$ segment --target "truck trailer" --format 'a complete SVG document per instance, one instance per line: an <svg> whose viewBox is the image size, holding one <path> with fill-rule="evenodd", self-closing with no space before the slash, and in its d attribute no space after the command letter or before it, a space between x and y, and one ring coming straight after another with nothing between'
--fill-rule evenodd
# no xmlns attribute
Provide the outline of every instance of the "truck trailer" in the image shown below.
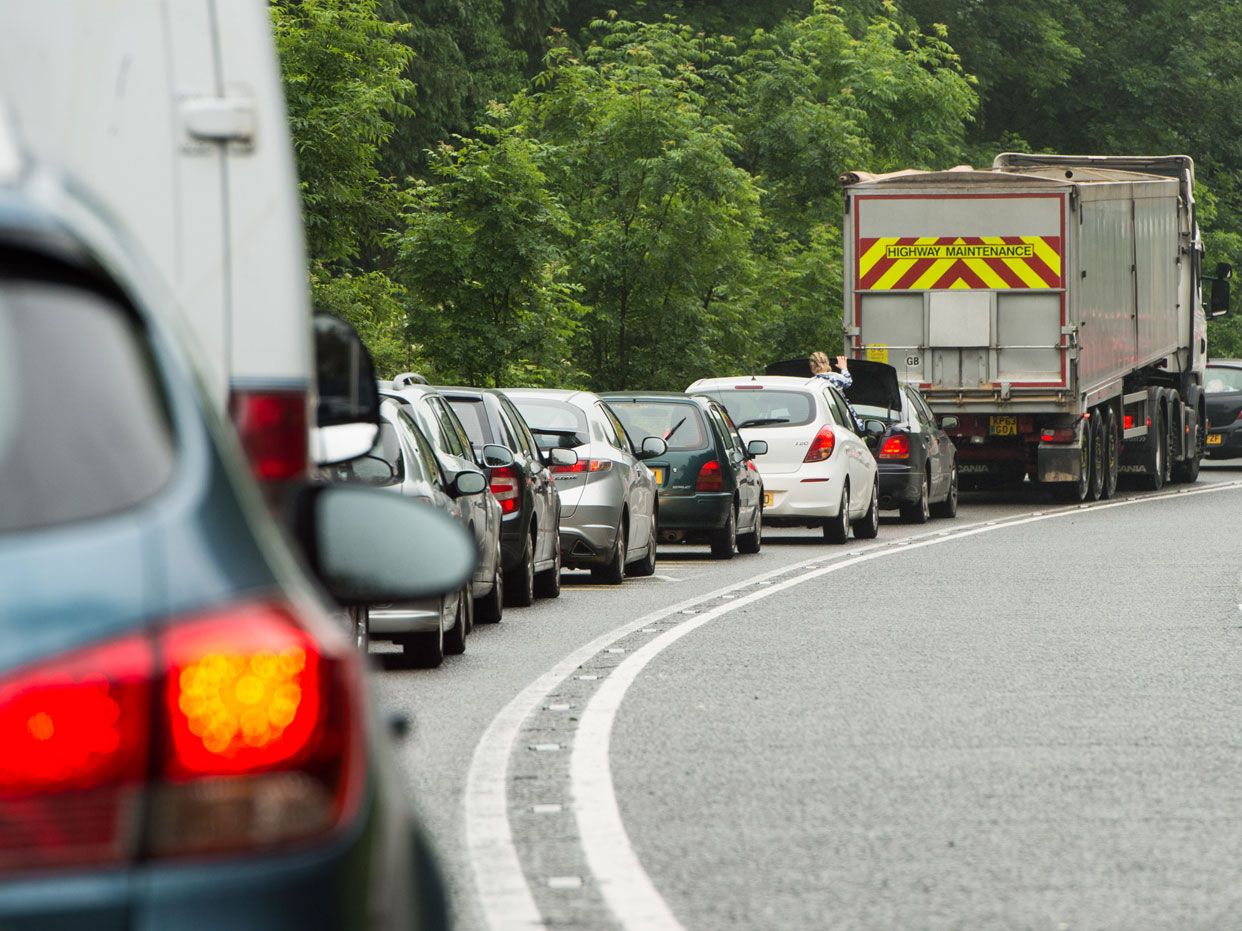
<svg viewBox="0 0 1242 931"><path fill-rule="evenodd" d="M957 446L962 488L1000 487L1030 478L1073 502L1112 497L1126 472L1147 488L1197 479L1207 427L1202 386L1206 351L1206 318L1227 312L1229 267L1221 264L1210 279L1203 274L1203 247L1195 215L1193 159L1185 156L1136 157L1005 154L997 156L991 170L903 171L882 175L852 173L843 177L845 220L845 354L893 364L904 379L917 384ZM1204 310L1200 286L1211 280L1211 306Z"/></svg>

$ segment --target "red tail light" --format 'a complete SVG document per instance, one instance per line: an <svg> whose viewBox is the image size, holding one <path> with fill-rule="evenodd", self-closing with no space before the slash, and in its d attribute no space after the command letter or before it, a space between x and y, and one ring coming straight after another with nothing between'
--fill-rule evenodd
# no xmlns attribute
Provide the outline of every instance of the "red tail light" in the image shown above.
<svg viewBox="0 0 1242 931"><path fill-rule="evenodd" d="M814 438L804 458L804 462L815 462L827 460L831 456L835 446L835 436L830 426L824 424Z"/></svg>
<svg viewBox="0 0 1242 931"><path fill-rule="evenodd" d="M567 466L561 465L553 466L551 471L556 474L568 474L603 472L611 470L612 461L605 459L587 459L579 458L573 465Z"/></svg>
<svg viewBox="0 0 1242 931"><path fill-rule="evenodd" d="M243 446L255 476L263 482L282 482L304 477L308 464L308 441L307 398L303 391L234 391L231 400L231 413Z"/></svg>
<svg viewBox="0 0 1242 931"><path fill-rule="evenodd" d="M1045 442L1060 443L1066 443L1073 442L1076 438L1076 433L1074 429L1070 428L1046 428L1041 431L1041 441Z"/></svg>
<svg viewBox="0 0 1242 931"><path fill-rule="evenodd" d="M516 469L512 466L492 467L492 476L490 486L490 490L500 504L502 514L508 514L516 512L519 506L518 476Z"/></svg>
<svg viewBox="0 0 1242 931"><path fill-rule="evenodd" d="M878 453L878 459L905 459L909 457L910 447L907 435L903 434L895 434L885 439Z"/></svg>
<svg viewBox="0 0 1242 931"><path fill-rule="evenodd" d="M155 857L240 849L256 851L325 834L351 816L359 800L362 778L359 659L346 641L329 648L310 635L286 607L259 602L165 627L156 645L144 638L132 638L47 663L0 686L0 744L6 748L0 767L0 870L122 862L141 849Z"/></svg>
<svg viewBox="0 0 1242 931"><path fill-rule="evenodd" d="M1134 428L1134 417L1131 415L1124 415L1123 420L1123 429L1128 430Z"/></svg>
<svg viewBox="0 0 1242 931"><path fill-rule="evenodd" d="M702 465L696 480L696 491L705 492L718 492L724 490L724 480L721 466L718 460L709 460Z"/></svg>

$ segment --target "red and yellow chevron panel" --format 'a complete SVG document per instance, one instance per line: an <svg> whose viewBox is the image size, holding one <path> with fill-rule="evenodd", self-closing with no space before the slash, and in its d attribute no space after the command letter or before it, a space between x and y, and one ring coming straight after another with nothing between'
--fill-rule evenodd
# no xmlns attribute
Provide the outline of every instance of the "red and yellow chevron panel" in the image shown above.
<svg viewBox="0 0 1242 931"><path fill-rule="evenodd" d="M1058 289L1063 287L1061 240L1059 236L1018 236L960 237L892 237L859 239L857 265L857 290L1030 289Z"/></svg>

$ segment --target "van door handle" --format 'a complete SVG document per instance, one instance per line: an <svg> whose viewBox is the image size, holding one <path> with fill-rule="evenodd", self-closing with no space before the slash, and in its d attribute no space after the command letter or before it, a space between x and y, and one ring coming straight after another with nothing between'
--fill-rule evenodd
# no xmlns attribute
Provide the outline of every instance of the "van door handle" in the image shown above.
<svg viewBox="0 0 1242 931"><path fill-rule="evenodd" d="M179 105L181 121L190 143L235 143L248 147L253 145L257 123L256 107L252 98L240 96L219 97L213 96L192 96L181 98Z"/></svg>

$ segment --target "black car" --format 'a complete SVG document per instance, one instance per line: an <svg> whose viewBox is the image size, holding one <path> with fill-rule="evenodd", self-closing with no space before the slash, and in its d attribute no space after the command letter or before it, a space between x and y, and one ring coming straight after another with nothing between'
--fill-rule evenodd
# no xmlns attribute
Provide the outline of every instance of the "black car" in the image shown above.
<svg viewBox="0 0 1242 931"><path fill-rule="evenodd" d="M1204 382L1206 412L1208 427L1205 443L1206 456L1211 459L1230 459L1242 457L1242 360L1214 360L1206 366Z"/></svg>
<svg viewBox="0 0 1242 931"><path fill-rule="evenodd" d="M491 491L502 507L501 556L507 605L529 606L536 596L555 597L559 596L562 559L559 531L561 501L552 477L551 465L573 466L578 458L572 450L556 449L541 451L521 414L509 399L496 390L461 387L441 387L436 390L451 405L477 452L490 443L506 447L514 454L512 464L490 467Z"/></svg>
<svg viewBox="0 0 1242 931"><path fill-rule="evenodd" d="M842 391L854 415L866 428L867 442L876 458L879 469L879 504L883 510L899 509L903 521L922 524L932 516L950 518L956 517L959 487L955 446L915 387L901 384L893 367L881 362L853 359L847 363L853 384ZM768 367L767 374L811 377L809 362L803 358L774 363Z"/></svg>

